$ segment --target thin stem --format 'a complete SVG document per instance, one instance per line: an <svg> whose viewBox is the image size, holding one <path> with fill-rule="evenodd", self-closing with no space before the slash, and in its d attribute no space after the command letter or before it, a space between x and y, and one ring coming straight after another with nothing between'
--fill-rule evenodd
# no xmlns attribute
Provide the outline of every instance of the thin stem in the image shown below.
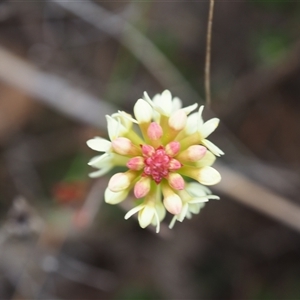
<svg viewBox="0 0 300 300"><path fill-rule="evenodd" d="M206 49L205 68L205 88L206 100L207 106L210 106L211 102L211 98L210 81L210 71L211 51L211 42L212 32L213 14L214 4L214 0L210 0L209 13L208 17L207 32L207 40Z"/></svg>

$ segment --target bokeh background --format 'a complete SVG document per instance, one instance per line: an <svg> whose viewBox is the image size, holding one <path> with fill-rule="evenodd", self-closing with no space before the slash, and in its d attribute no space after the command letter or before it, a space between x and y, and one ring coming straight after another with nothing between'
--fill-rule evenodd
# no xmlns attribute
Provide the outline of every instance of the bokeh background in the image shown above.
<svg viewBox="0 0 300 300"><path fill-rule="evenodd" d="M103 204L103 192L110 176L91 180L87 163L96 153L87 148L85 141L95 136L106 136L105 115L120 109L131 112L135 102L145 90L152 96L166 89L182 99L185 106L197 102L204 105L204 70L208 1L0 1L0 3L0 280L0 299L131 299L300 299L300 206L299 191L300 139L300 3L296 1L216 1L212 41L212 64L211 68L212 104L205 112L205 119L216 116L222 120L220 126L210 139L226 153L216 165L224 180L211 190L221 196L221 201L212 201L193 219L177 224L171 232L165 223L159 235L148 229L140 229L135 219L124 221L125 208Z"/></svg>

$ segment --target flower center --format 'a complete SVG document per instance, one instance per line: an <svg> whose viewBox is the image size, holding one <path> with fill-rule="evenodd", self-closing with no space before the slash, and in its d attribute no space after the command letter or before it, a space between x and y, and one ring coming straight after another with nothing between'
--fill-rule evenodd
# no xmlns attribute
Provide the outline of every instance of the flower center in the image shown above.
<svg viewBox="0 0 300 300"><path fill-rule="evenodd" d="M169 155L167 155L163 146L161 146L156 149L153 149L153 151L143 151L144 161L145 166L143 175L146 176L151 176L156 183L159 184L163 178L167 177L169 173L169 170L171 158Z"/></svg>

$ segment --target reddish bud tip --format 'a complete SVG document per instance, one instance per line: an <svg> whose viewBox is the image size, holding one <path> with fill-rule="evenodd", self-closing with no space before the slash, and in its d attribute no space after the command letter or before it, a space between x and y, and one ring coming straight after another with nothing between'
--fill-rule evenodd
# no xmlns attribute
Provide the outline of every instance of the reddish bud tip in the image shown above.
<svg viewBox="0 0 300 300"><path fill-rule="evenodd" d="M144 144L146 145L143 145L141 146L143 155L148 157L152 156L155 152L155 150L152 146L148 145Z"/></svg>
<svg viewBox="0 0 300 300"><path fill-rule="evenodd" d="M152 140L156 140L160 139L163 134L163 132L162 128L158 123L154 122L152 122L149 126L147 132L148 137Z"/></svg>
<svg viewBox="0 0 300 300"><path fill-rule="evenodd" d="M182 165L177 159L171 159L169 163L169 170L174 171L179 169L183 166Z"/></svg>
<svg viewBox="0 0 300 300"><path fill-rule="evenodd" d="M180 143L176 141L173 141L166 145L165 149L166 153L170 156L175 156L180 150Z"/></svg>
<svg viewBox="0 0 300 300"><path fill-rule="evenodd" d="M185 186L185 182L183 178L180 174L176 173L170 173L168 177L168 181L170 185L173 189L179 190L183 190Z"/></svg>
<svg viewBox="0 0 300 300"><path fill-rule="evenodd" d="M142 198L148 194L150 190L150 181L151 181L149 177L143 177L135 184L134 189L134 194L136 198Z"/></svg>
<svg viewBox="0 0 300 300"><path fill-rule="evenodd" d="M192 145L187 149L188 153L188 155L191 161L197 161L203 158L207 151L206 147L199 145Z"/></svg>
<svg viewBox="0 0 300 300"><path fill-rule="evenodd" d="M180 198L177 194L174 193L164 198L163 202L165 207L171 214L176 215L180 213L182 209L182 202Z"/></svg>
<svg viewBox="0 0 300 300"><path fill-rule="evenodd" d="M136 156L138 157L134 157L129 160L126 165L127 165L128 168L132 170L141 170L144 166L144 158L140 156Z"/></svg>

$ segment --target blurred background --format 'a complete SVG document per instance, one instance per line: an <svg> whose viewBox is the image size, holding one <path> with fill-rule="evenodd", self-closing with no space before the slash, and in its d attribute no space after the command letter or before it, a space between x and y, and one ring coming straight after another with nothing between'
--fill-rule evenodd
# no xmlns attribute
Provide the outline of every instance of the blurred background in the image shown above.
<svg viewBox="0 0 300 300"><path fill-rule="evenodd" d="M216 165L224 180L211 190L221 196L221 201L212 201L193 219L178 223L171 232L165 223L160 234L139 227L135 219L124 221L124 208L103 203L103 193L110 174L100 179L89 179L87 161L97 154L86 146L86 140L96 136L107 137L105 115L120 109L131 112L135 102L146 91L152 96L166 89L182 99L185 106L197 102L204 105L204 71L208 2L201 1L0 1L0 8L0 299L296 299L300 299L300 201L299 196L300 134L300 3L289 1L216 1L212 41L212 64L211 68L212 104L205 112L205 119L216 116L222 120L220 126L210 139L226 153Z"/></svg>

